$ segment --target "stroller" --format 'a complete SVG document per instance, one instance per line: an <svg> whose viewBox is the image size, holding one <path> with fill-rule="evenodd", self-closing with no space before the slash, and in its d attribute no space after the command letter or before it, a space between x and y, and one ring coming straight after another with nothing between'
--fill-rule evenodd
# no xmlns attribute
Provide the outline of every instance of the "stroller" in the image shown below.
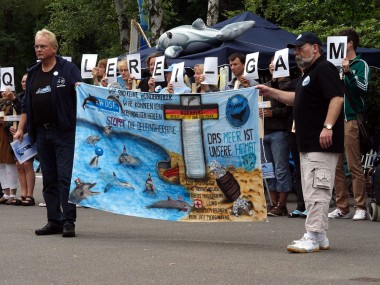
<svg viewBox="0 0 380 285"><path fill-rule="evenodd" d="M377 221L379 212L380 202L380 151L376 156L373 162L373 170L371 178L371 190L369 202L367 204L367 211L369 215L370 220L373 221Z"/></svg>

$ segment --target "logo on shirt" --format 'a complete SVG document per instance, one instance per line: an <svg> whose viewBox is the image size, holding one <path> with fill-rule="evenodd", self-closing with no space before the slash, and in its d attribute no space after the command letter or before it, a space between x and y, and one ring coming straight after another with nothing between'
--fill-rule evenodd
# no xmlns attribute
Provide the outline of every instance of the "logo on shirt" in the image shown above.
<svg viewBox="0 0 380 285"><path fill-rule="evenodd" d="M36 94L42 94L51 93L51 88L49 84L48 86L41 88L39 88L36 92Z"/></svg>
<svg viewBox="0 0 380 285"><path fill-rule="evenodd" d="M61 87L65 87L65 78L61 77L58 77L57 84L57 88Z"/></svg>
<svg viewBox="0 0 380 285"><path fill-rule="evenodd" d="M307 86L310 82L310 77L308 76L303 80L302 85L303 86Z"/></svg>

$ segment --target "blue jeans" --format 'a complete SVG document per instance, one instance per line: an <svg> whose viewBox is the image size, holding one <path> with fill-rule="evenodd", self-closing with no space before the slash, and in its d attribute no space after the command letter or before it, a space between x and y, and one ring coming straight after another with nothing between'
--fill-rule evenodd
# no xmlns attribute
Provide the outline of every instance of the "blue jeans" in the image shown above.
<svg viewBox="0 0 380 285"><path fill-rule="evenodd" d="M288 133L285 131L279 131L270 133L264 135L263 144L262 155L262 159L264 163L266 157L266 162L271 162L273 165L275 177L267 180L268 186L270 191L285 192L289 192L292 190L290 170L289 167L289 156L288 137ZM264 157L263 150L265 154Z"/></svg>
<svg viewBox="0 0 380 285"><path fill-rule="evenodd" d="M76 205L68 202L69 199L70 185L72 173L75 139L75 131L68 133L62 134L58 128L47 129L41 128L37 128L36 137L37 150L43 176L43 196L45 200L47 211L47 218L49 222L57 224L74 223L76 220Z"/></svg>

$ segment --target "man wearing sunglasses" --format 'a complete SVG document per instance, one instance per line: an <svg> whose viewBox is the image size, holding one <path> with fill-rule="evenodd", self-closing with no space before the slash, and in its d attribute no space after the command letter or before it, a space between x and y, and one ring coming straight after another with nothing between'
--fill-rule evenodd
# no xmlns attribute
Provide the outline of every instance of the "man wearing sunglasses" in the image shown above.
<svg viewBox="0 0 380 285"><path fill-rule="evenodd" d="M343 123L342 108L344 92L340 80L338 71L335 66L326 60L323 56L322 41L314 34L307 31L298 36L296 40L287 46L295 52L297 65L304 69L304 73L296 88L295 92L288 92L279 90L263 85L257 86L263 96L270 96L282 102L293 106L297 143L300 154L302 188L308 215L305 222L306 233L300 240L296 240L287 246L288 251L300 253L317 252L322 249L329 249L329 241L326 234L328 227L328 210L334 183L335 171L339 154L343 152Z"/></svg>

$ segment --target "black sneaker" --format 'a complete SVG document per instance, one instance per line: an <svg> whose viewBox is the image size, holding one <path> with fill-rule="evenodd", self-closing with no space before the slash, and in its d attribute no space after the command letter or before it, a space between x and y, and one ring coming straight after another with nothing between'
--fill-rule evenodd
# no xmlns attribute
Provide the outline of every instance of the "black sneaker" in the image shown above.
<svg viewBox="0 0 380 285"><path fill-rule="evenodd" d="M62 236L63 237L75 237L75 225L70 223L65 223L63 227Z"/></svg>
<svg viewBox="0 0 380 285"><path fill-rule="evenodd" d="M38 235L46 235L61 234L62 232L62 228L60 225L53 223L48 222L44 227L39 229L35 230L35 234Z"/></svg>

